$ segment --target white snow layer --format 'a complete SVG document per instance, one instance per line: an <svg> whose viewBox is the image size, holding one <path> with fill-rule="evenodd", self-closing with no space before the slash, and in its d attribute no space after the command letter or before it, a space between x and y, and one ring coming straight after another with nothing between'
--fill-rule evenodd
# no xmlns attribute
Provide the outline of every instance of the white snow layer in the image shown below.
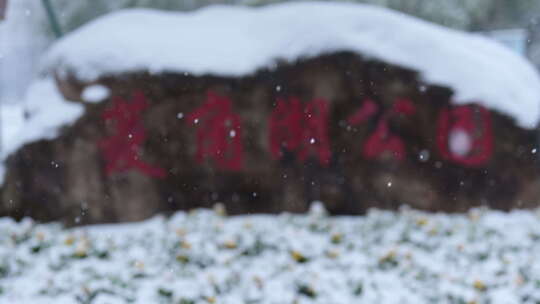
<svg viewBox="0 0 540 304"><path fill-rule="evenodd" d="M260 8L213 6L194 12L184 13L137 9L116 12L92 22L64 38L51 49L44 63L44 69L75 73L81 79L93 80L103 75L137 71L191 73L195 75L211 74L225 76L243 76L251 74L262 68L273 68L278 59L293 62L298 59L339 51L350 51L419 71L423 80L429 83L447 86L455 91L455 102L459 104L475 102L514 117L521 127L532 128L537 124L540 116L540 78L533 66L521 57L495 42L477 35L463 33L423 21L383 8L360 4L303 2L272 5Z"/></svg>

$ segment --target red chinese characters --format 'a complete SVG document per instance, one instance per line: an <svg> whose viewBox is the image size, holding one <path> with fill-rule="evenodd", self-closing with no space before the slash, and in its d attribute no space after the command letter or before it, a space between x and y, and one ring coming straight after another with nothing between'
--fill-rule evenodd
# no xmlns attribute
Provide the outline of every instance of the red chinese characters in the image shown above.
<svg viewBox="0 0 540 304"><path fill-rule="evenodd" d="M285 99L279 99L269 118L269 147L272 158L279 160L289 153L298 161L305 162L312 158L325 168L330 165L332 155L328 133L329 113L329 105L327 101L320 99L302 103L296 96ZM188 125L196 128L196 153L195 158L198 163L208 161L219 169L230 171L241 171L244 165L244 151L241 118L233 111L231 99L209 92L204 103L196 108L185 117ZM104 121L113 127L109 136L101 140L98 145L105 162L105 173L109 175L135 169L150 177L164 178L167 174L165 170L144 161L140 158L142 146L147 138L142 119L142 113L149 106L142 92L136 92L130 100L117 97L112 100L112 106L103 112L102 117ZM444 109L440 112L437 122L437 148L444 159L469 167L478 167L486 164L493 154L494 140L490 111L480 106L472 105ZM415 114L416 106L408 99L397 99L390 108L385 110L371 99L366 99L358 110L347 119L349 125L359 125L377 117L373 131L362 145L362 156L367 159L376 159L388 154L396 160L404 160L406 156L406 142L398 135L393 133L390 127L390 121L397 116L410 116Z"/></svg>
<svg viewBox="0 0 540 304"><path fill-rule="evenodd" d="M162 178L166 176L165 170L161 168L153 166L141 160L139 156L141 147L147 136L141 118L141 112L149 106L142 92L136 92L130 103L119 97L114 98L112 107L103 112L102 117L105 122L114 122L115 131L114 134L100 141L98 145L101 151L106 164L105 170L107 175L120 172L124 172L131 169L136 169L148 176Z"/></svg>
<svg viewBox="0 0 540 304"><path fill-rule="evenodd" d="M378 158L385 153L391 153L394 158L398 160L404 160L406 151L404 141L398 136L391 133L389 126L389 119L395 115L403 115L407 116L415 114L415 106L409 99L398 99L393 105L391 109L382 114L381 118L377 122L375 130L369 137L364 144L362 153L365 158L370 159ZM348 122L351 125L357 125L366 121L380 111L379 106L371 100L365 100L360 109L349 117Z"/></svg>
<svg viewBox="0 0 540 304"><path fill-rule="evenodd" d="M314 156L322 166L328 166L330 162L331 154L327 128L329 109L327 101L319 99L304 104L297 98L292 97L287 100L281 99L277 101L277 104L270 117L269 125L270 133L269 139L270 153L274 159L282 159L284 149L295 154L298 159L303 162L307 160L310 156Z"/></svg>
<svg viewBox="0 0 540 304"><path fill-rule="evenodd" d="M459 164L471 167L481 166L487 163L493 153L493 143L494 141L492 127L491 115L489 111L483 107L474 105L456 107L452 109L446 109L442 110L439 116L437 124L437 146L443 158Z"/></svg>
<svg viewBox="0 0 540 304"><path fill-rule="evenodd" d="M241 129L241 121L239 115L232 112L232 105L230 99L226 97L217 96L215 93L209 92L205 103L186 116L188 124L197 127L196 137L197 147L196 158L197 162L201 163L206 159L210 159L214 161L218 168L225 170L238 171L242 169L244 158Z"/></svg>

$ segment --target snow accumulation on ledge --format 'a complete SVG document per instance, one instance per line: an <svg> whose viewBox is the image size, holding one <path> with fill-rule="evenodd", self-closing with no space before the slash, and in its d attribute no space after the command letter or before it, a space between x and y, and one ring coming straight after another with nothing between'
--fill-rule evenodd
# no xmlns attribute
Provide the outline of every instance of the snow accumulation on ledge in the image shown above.
<svg viewBox="0 0 540 304"><path fill-rule="evenodd" d="M273 67L277 60L293 61L339 51L350 51L418 71L425 82L450 87L455 91L454 101L459 104L477 102L514 118L521 127L534 128L540 118L540 79L534 67L523 58L495 42L480 36L452 30L383 8L367 5L343 3L302 2L272 5L259 8L213 6L194 12L167 12L145 9L124 10L98 19L69 35L53 46L43 62L43 69L72 73L84 80L93 80L103 75L139 71L158 73L165 71L203 75L207 74L236 77L253 74L259 69Z"/></svg>

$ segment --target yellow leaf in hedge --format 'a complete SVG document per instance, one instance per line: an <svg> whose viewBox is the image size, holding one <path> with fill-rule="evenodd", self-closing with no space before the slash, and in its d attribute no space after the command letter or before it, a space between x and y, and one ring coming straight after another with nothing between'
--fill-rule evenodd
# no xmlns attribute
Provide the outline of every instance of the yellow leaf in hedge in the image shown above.
<svg viewBox="0 0 540 304"><path fill-rule="evenodd" d="M486 286L483 282L479 280L475 280L473 284L474 288L480 291L485 291L487 287Z"/></svg>
<svg viewBox="0 0 540 304"><path fill-rule="evenodd" d="M206 297L206 301L209 303L215 303L216 301L215 297Z"/></svg>
<svg viewBox="0 0 540 304"><path fill-rule="evenodd" d="M180 247L183 249L191 249L191 247L192 247L190 243L186 241L181 241L180 243Z"/></svg>
<svg viewBox="0 0 540 304"><path fill-rule="evenodd" d="M77 248L74 253L74 256L79 258L83 258L87 257L87 252L86 248Z"/></svg>
<svg viewBox="0 0 540 304"><path fill-rule="evenodd" d="M175 230L176 234L180 237L184 237L186 234L187 233L185 229L181 228L179 228Z"/></svg>
<svg viewBox="0 0 540 304"><path fill-rule="evenodd" d="M478 221L480 218L480 214L477 212L469 212L468 216L471 221Z"/></svg>
<svg viewBox="0 0 540 304"><path fill-rule="evenodd" d="M393 250L390 251L385 255L381 258L381 261L385 261L394 260L396 256L396 252Z"/></svg>
<svg viewBox="0 0 540 304"><path fill-rule="evenodd" d="M222 203L216 203L213 207L214 212L218 215L221 216L227 216L227 213L225 205Z"/></svg>
<svg viewBox="0 0 540 304"><path fill-rule="evenodd" d="M74 244L75 240L76 239L72 236L68 236L64 241L64 244L70 246Z"/></svg>
<svg viewBox="0 0 540 304"><path fill-rule="evenodd" d="M326 256L329 258L334 259L338 257L339 257L339 252L331 250L330 250L326 252Z"/></svg>
<svg viewBox="0 0 540 304"><path fill-rule="evenodd" d="M343 235L340 233L334 233L331 237L331 242L335 244L341 243L342 239L343 239Z"/></svg>
<svg viewBox="0 0 540 304"><path fill-rule="evenodd" d="M416 223L419 226L424 226L428 224L428 220L425 218L421 218L417 220Z"/></svg>
<svg viewBox="0 0 540 304"><path fill-rule="evenodd" d="M189 262L189 257L185 255L177 255L176 258L177 261L181 263L185 264Z"/></svg>
<svg viewBox="0 0 540 304"><path fill-rule="evenodd" d="M411 260L412 258L412 253L411 252L407 252L405 255L405 257L407 260Z"/></svg>
<svg viewBox="0 0 540 304"><path fill-rule="evenodd" d="M233 249L237 248L237 245L235 241L229 241L231 240L225 242L224 241L223 246L228 249Z"/></svg>
<svg viewBox="0 0 540 304"><path fill-rule="evenodd" d="M87 240L83 240L82 242L78 243L75 249L74 256L79 258L83 258L87 257L88 253L89 243Z"/></svg>
<svg viewBox="0 0 540 304"><path fill-rule="evenodd" d="M304 255L297 251L293 250L292 252L291 250L291 256L296 262L301 263L307 262L308 260Z"/></svg>
<svg viewBox="0 0 540 304"><path fill-rule="evenodd" d="M262 279L258 276L254 276L253 279L257 287L257 288L262 289L264 287L264 283Z"/></svg>
<svg viewBox="0 0 540 304"><path fill-rule="evenodd" d="M144 265L145 266L143 262L141 261L135 261L134 265L137 269L141 270L144 269Z"/></svg>

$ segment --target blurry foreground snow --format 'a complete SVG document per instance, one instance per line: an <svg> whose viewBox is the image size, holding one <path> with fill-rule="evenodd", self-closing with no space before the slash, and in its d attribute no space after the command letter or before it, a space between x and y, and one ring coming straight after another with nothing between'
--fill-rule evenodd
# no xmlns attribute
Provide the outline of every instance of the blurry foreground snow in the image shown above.
<svg viewBox="0 0 540 304"><path fill-rule="evenodd" d="M56 224L40 225L27 220L17 224L9 218L0 220L0 303L7 303L243 303L459 303L538 303L540 299L540 265L537 258L540 253L540 217L536 211L515 211L508 214L485 210L475 210L466 215L429 214L405 209L398 212L371 211L364 217L328 217L317 208L308 215L267 215L228 217L221 212L201 210L188 213L180 212L169 218L157 217L141 223L95 226L65 229Z"/></svg>

